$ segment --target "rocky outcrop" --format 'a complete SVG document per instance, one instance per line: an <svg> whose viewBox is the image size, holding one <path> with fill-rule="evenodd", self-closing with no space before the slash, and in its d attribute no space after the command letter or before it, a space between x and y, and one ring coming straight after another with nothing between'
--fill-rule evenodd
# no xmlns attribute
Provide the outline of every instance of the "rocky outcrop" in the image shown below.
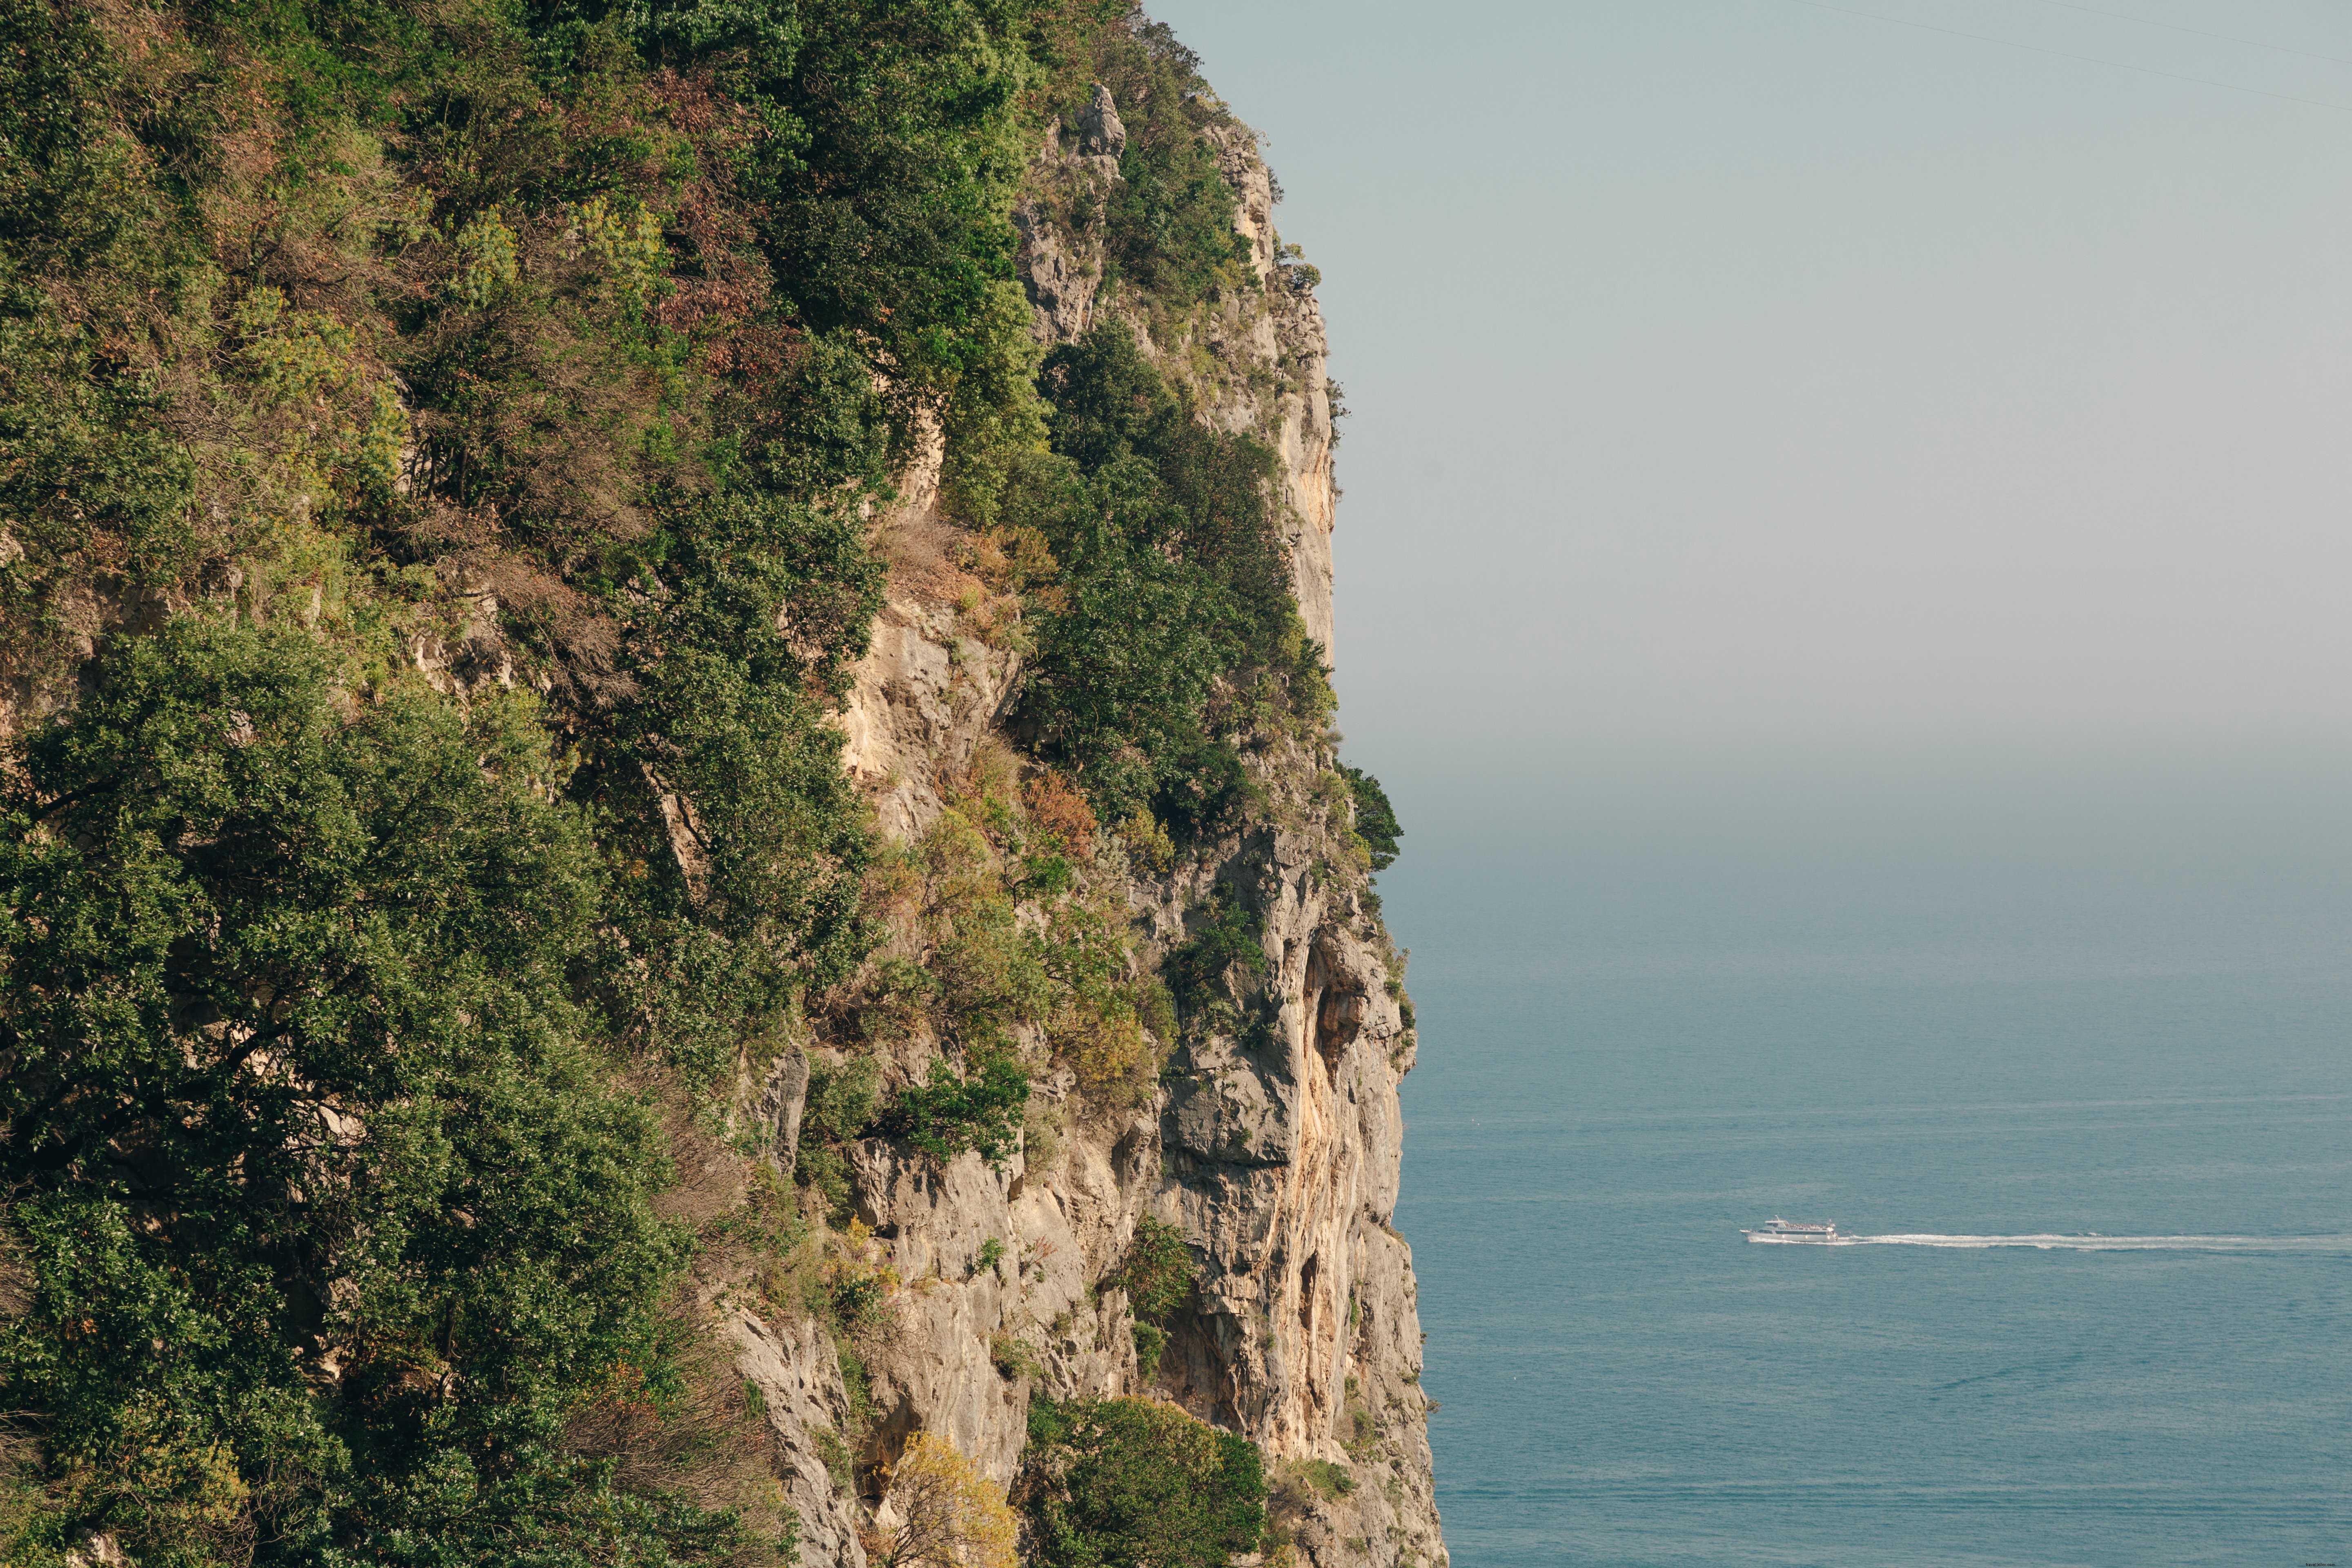
<svg viewBox="0 0 2352 1568"><path fill-rule="evenodd" d="M1169 1184L1159 1203L1197 1241L1205 1268L1197 1305L1164 1363L1172 1394L1203 1418L1245 1430L1273 1457L1352 1464L1357 1489L1318 1513L1324 1546L1302 1532L1299 1543L1313 1562L1338 1562L1340 1542L1360 1539L1372 1563L1443 1562L1420 1383L1421 1342L1410 1249L1391 1226L1399 1189L1402 1126L1397 1088L1413 1062L1414 1042L1391 988L1384 939L1350 893L1336 893L1317 872L1321 843L1274 828L1234 843L1212 873L1221 894L1258 914L1270 977L1259 1000L1261 1029L1189 1047L1161 1122ZM1199 885L1182 891L1200 903L1211 889Z"/></svg>
<svg viewBox="0 0 2352 1568"><path fill-rule="evenodd" d="M774 1436L780 1479L789 1506L798 1515L803 1562L866 1568L866 1558L860 1541L856 1496L835 1483L821 1435L835 1433L849 1402L835 1349L812 1321L772 1321L739 1304L720 1308L720 1329L747 1383L760 1390L765 1419Z"/></svg>
<svg viewBox="0 0 2352 1568"><path fill-rule="evenodd" d="M1114 97L1108 88L1098 83L1094 86L1092 100L1077 119L1078 154L1083 157L1107 156L1116 159L1122 155L1126 148L1127 132L1117 111Z"/></svg>
<svg viewBox="0 0 2352 1568"><path fill-rule="evenodd" d="M879 1140L862 1147L856 1174L858 1216L888 1243L901 1277L913 1282L894 1302L895 1317L872 1363L878 1419L877 1449L895 1454L915 1428L946 1433L995 1480L1010 1483L1019 1465L1029 1394L1103 1396L1133 1391L1138 1364L1121 1293L1089 1290L1125 1255L1141 1200L1156 1182L1148 1122L1139 1119L1106 1123L1072 1141L1053 1170L1031 1171L1019 1160L1000 1173L969 1152L940 1169L924 1161L908 1162ZM992 1264L986 1261L992 1238L1003 1248Z"/></svg>

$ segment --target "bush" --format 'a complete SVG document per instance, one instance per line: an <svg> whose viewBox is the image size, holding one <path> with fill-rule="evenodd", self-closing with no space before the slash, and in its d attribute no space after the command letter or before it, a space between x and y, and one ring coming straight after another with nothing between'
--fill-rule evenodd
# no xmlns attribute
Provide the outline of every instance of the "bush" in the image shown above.
<svg viewBox="0 0 2352 1568"><path fill-rule="evenodd" d="M1042 1375L1045 1366L1036 1346L1004 1331L992 1332L989 1341L990 1358L1000 1375L1009 1381L1023 1377Z"/></svg>
<svg viewBox="0 0 2352 1568"><path fill-rule="evenodd" d="M1372 871L1384 870L1397 860L1402 831L1389 798L1377 779L1360 769L1343 765L1340 770L1349 787L1353 806L1353 830L1368 848Z"/></svg>
<svg viewBox="0 0 2352 1568"><path fill-rule="evenodd" d="M961 1075L945 1061L895 1102L889 1121L896 1136L920 1137L927 1151L990 1145L1010 1153L1001 1136L1020 1120L992 1097L1012 1093L1013 1063L1030 1030L1043 1030L1056 1058L1071 1063L1087 1091L1131 1104L1149 1093L1159 1060L1139 1021L1151 987L1133 977L1134 931L1122 881L1092 864L1093 819L1083 797L1050 773L1018 787L1018 765L1009 752L984 750L963 778L950 781L948 806L918 842L887 857L877 880L876 904L888 914L890 952L869 966L838 1007L866 1032L884 1027L912 1035L923 1022L965 1069Z"/></svg>
<svg viewBox="0 0 2352 1568"><path fill-rule="evenodd" d="M820 1458L836 1491L847 1494L854 1486L855 1455L839 1433L831 1427L818 1426L813 1432Z"/></svg>
<svg viewBox="0 0 2352 1568"><path fill-rule="evenodd" d="M1128 1256L1111 1281L1127 1290L1134 1316L1140 1321L1162 1322L1187 1300L1200 1275L1181 1228L1148 1215L1139 1216Z"/></svg>
<svg viewBox="0 0 2352 1568"><path fill-rule="evenodd" d="M1211 1428L1176 1407L1138 1399L1060 1403L1033 1399L1024 1479L1036 1546L1034 1561L1046 1568L1224 1568L1234 1557L1256 1551L1264 1531L1266 1490L1260 1451L1244 1437Z"/></svg>
<svg viewBox="0 0 2352 1568"><path fill-rule="evenodd" d="M813 1059L793 1170L795 1183L823 1196L825 1212L837 1223L845 1218L851 1194L846 1147L868 1133L877 1122L880 1063L873 1057L855 1057L837 1063Z"/></svg>
<svg viewBox="0 0 2352 1568"><path fill-rule="evenodd" d="M837 1063L813 1061L802 1122L802 1136L804 1141L814 1136L824 1142L850 1143L865 1134L874 1122L877 1108L880 1062L873 1057L854 1057Z"/></svg>
<svg viewBox="0 0 2352 1568"><path fill-rule="evenodd" d="M550 799L553 769L528 704L501 699L464 716L412 688L340 691L335 664L301 632L227 628L188 618L112 646L82 708L23 737L0 817L0 1024L13 1068L0 1084L0 1164L32 1284L26 1312L0 1329L0 1379L10 1408L43 1411L49 1463L90 1477L73 1505L90 1529L122 1521L126 1549L160 1559L226 1529L369 1545L389 1518L467 1540L467 1510L508 1517L527 1535L601 1490L551 1447L572 1401L615 1365L656 1358L656 1305L685 1258L684 1239L652 1211L667 1160L645 1105L607 1087L564 986L599 900L598 868L578 813ZM289 1347L330 1344L348 1358L338 1402L317 1402Z"/></svg>
<svg viewBox="0 0 2352 1568"><path fill-rule="evenodd" d="M831 1239L831 1255L824 1263L824 1275L828 1292L827 1304L834 1326L854 1335L885 1321L889 1302L901 1288L902 1280L864 1224L853 1218L844 1231Z"/></svg>
<svg viewBox="0 0 2352 1568"><path fill-rule="evenodd" d="M1169 952L1162 969L1179 1016L1188 1028L1201 1035L1231 1031L1240 1026L1241 1016L1235 1005L1233 980L1237 968L1248 982L1264 979L1270 967L1263 945L1262 921L1255 910L1225 903L1221 895L1213 893L1192 936Z"/></svg>
<svg viewBox="0 0 2352 1568"><path fill-rule="evenodd" d="M1316 1499L1330 1500L1349 1495L1355 1489L1356 1482L1348 1468L1331 1461L1309 1458L1286 1460L1279 1467L1274 1496L1277 1503L1303 1511Z"/></svg>
<svg viewBox="0 0 2352 1568"><path fill-rule="evenodd" d="M1202 130L1212 125L1231 123L1199 75L1200 58L1179 43L1168 26L1138 18L1126 26L1105 30L1094 54L1095 74L1113 93L1129 138L1121 161L1121 180L1109 195L1105 214L1106 285L1129 282L1163 310L1181 314L1214 286L1237 287L1251 281L1248 245L1233 226L1234 196Z"/></svg>

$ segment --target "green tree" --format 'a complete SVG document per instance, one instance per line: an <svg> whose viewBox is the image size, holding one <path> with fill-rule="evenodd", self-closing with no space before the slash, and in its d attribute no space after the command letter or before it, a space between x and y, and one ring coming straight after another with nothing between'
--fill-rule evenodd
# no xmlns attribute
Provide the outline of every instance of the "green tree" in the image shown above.
<svg viewBox="0 0 2352 1568"><path fill-rule="evenodd" d="M1240 1436L1210 1427L1173 1406L1139 1399L1032 1403L1027 1465L1028 1508L1039 1544L1035 1560L1048 1568L1223 1568L1234 1556L1255 1552L1263 1532L1266 1490L1259 1448Z"/></svg>
<svg viewBox="0 0 2352 1568"><path fill-rule="evenodd" d="M599 1480L557 1453L560 1422L583 1387L653 1353L653 1307L683 1258L682 1240L650 1207L667 1164L647 1109L608 1086L565 985L599 902L598 867L578 813L554 801L555 771L526 703L501 697L464 716L418 689L347 689L329 652L309 637L184 619L110 647L89 698L26 737L0 816L0 1168L32 1280L27 1310L0 1330L0 1382L12 1408L42 1412L44 1452L74 1528L115 1528L143 1562L204 1561L224 1537L259 1535L280 1555L329 1547L377 1559L415 1531L447 1531L442 1561L472 1560L492 1517L550 1531Z"/></svg>
<svg viewBox="0 0 2352 1568"><path fill-rule="evenodd" d="M1343 764L1339 771L1348 783L1353 804L1353 830L1365 844L1373 871L1384 870L1398 858L1403 832L1387 794L1377 779L1364 770Z"/></svg>

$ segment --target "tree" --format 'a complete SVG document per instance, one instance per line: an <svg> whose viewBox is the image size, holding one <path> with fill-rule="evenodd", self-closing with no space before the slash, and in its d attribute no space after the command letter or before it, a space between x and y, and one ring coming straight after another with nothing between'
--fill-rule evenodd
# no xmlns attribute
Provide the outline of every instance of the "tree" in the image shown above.
<svg viewBox="0 0 2352 1568"><path fill-rule="evenodd" d="M1255 1552L1263 1534L1265 1491L1261 1450L1243 1436L1210 1427L1177 1407L1138 1398L1032 1404L1029 1497L1038 1544L1034 1561L1045 1568L1224 1568L1234 1556Z"/></svg>
<svg viewBox="0 0 2352 1568"><path fill-rule="evenodd" d="M0 1323L0 1401L37 1413L62 1529L114 1530L142 1563L203 1562L257 1535L290 1557L336 1536L362 1557L408 1530L436 1532L442 1562L475 1561L486 1519L504 1543L610 1504L554 1445L580 1390L650 1353L654 1307L681 1261L681 1237L651 1209L666 1164L650 1111L603 1076L564 983L597 908L600 878L577 812L551 798L555 767L526 700L499 697L462 714L412 682L353 691L331 652L297 629L259 631L187 617L109 645L90 696L18 742L0 808L0 1163L26 1285L23 1310Z"/></svg>
<svg viewBox="0 0 2352 1568"><path fill-rule="evenodd" d="M901 1521L888 1542L887 1568L1015 1568L1016 1518L1000 1492L945 1437L921 1431L913 1436L892 1476L889 1497Z"/></svg>
<svg viewBox="0 0 2352 1568"><path fill-rule="evenodd" d="M1379 781L1366 771L1343 764L1340 771L1349 783L1354 805L1354 831L1367 847L1372 871L1384 870L1398 858L1402 831L1390 799Z"/></svg>

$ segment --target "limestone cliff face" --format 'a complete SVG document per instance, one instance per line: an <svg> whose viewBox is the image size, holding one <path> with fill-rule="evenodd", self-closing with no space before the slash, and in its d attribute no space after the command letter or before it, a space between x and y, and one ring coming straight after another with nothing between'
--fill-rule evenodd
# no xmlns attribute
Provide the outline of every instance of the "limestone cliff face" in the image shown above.
<svg viewBox="0 0 2352 1568"><path fill-rule="evenodd" d="M908 1281L867 1360L875 1419L866 1458L887 1459L916 1428L945 1433L1000 1483L1017 1474L1029 1397L1141 1394L1172 1400L1263 1445L1272 1470L1305 1459L1345 1468L1351 1488L1288 1486L1279 1507L1298 1563L1442 1565L1410 1247L1392 1226L1403 1133L1397 1090L1415 1055L1392 948L1356 876L1333 871L1333 847L1298 804L1328 782L1316 759L1286 743L1247 759L1267 802L1259 820L1154 876L1134 876L1128 897L1155 963L1213 897L1256 915L1266 962L1244 1027L1179 1048L1151 1103L1124 1111L1087 1104L1065 1074L1037 1089L1067 1133L1049 1158L1033 1149L997 1172L969 1152L942 1169L869 1140L854 1161L855 1205L877 1252ZM1328 649L1332 637L1333 435L1322 321L1307 268L1286 265L1272 223L1273 188L1252 132L1227 126L1214 141L1258 285L1218 293L1154 342L1150 321L1105 285L1101 258L1064 215L1109 194L1126 135L1109 92L1101 89L1076 125L1050 130L1020 211L1023 274L1041 340L1069 341L1106 320L1123 322L1215 424L1255 434L1280 453L1294 588L1307 629ZM889 835L912 838L937 818L945 782L1001 735L1020 661L970 631L976 581L957 567L956 531L937 514L937 454L905 477L900 505L877 529L893 567L887 603L844 717L848 764ZM853 1504L826 1476L818 1428L842 1424L841 1373L821 1336L795 1339L738 1311L728 1327L786 1453L808 1561L864 1565ZM1202 1277L1154 1376L1140 1373L1120 1291L1104 1288L1146 1214L1181 1226ZM799 1114L790 1092L775 1114Z"/></svg>

